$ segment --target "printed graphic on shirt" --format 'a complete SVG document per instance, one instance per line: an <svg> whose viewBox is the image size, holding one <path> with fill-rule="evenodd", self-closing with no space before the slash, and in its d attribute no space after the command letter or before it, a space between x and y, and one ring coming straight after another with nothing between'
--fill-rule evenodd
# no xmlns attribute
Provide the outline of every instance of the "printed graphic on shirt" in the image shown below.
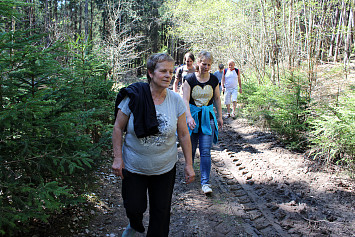
<svg viewBox="0 0 355 237"><path fill-rule="evenodd" d="M202 88L202 87L198 85L193 88L192 93L191 95L195 102L196 107L207 106L209 101L210 101L213 96L213 89L211 85L207 85Z"/></svg>
<svg viewBox="0 0 355 237"><path fill-rule="evenodd" d="M165 143L168 137L169 131L173 129L171 123L168 122L172 119L169 119L166 115L161 113L157 111L157 118L159 125L158 127L159 131L160 132L155 135L148 136L143 138L139 138L140 142L143 146L160 146Z"/></svg>

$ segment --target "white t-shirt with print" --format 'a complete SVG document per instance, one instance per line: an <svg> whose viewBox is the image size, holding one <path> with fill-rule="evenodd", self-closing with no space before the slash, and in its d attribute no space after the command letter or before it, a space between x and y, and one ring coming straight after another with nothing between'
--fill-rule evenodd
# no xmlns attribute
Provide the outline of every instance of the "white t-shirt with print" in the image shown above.
<svg viewBox="0 0 355 237"><path fill-rule="evenodd" d="M123 145L122 152L125 167L129 172L147 175L159 175L170 171L174 167L177 160L177 155L176 134L178 117L182 115L186 111L186 107L180 95L167 88L167 95L163 103L159 105L155 105L155 107L159 124L159 133L155 135L142 138L137 138L134 131L134 117L129 108L128 104L130 100L127 96L118 106L121 111L129 117L129 119Z"/></svg>

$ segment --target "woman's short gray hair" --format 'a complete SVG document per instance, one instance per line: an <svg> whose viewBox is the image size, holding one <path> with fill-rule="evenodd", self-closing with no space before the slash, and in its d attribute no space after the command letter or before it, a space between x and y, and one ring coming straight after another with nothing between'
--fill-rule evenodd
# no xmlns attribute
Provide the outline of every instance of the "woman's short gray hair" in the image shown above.
<svg viewBox="0 0 355 237"><path fill-rule="evenodd" d="M175 62L175 61L169 54L163 53L155 53L157 54L152 54L152 55L148 57L147 62L147 75L148 83L150 83L152 79L149 74L149 72L152 73L154 73L154 71L156 68L157 63L160 63L165 61L170 62Z"/></svg>

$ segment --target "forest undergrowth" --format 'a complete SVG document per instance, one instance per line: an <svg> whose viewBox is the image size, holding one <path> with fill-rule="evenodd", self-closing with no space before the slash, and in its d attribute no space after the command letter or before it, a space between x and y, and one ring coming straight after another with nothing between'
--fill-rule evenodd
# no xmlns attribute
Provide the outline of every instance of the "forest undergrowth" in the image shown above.
<svg viewBox="0 0 355 237"><path fill-rule="evenodd" d="M355 113L354 105L355 103L355 95L354 91L355 83L355 64L352 62L345 72L342 64L331 64L321 65L317 69L318 77L316 81L310 84L305 74L300 71L287 74L277 84L269 83L258 85L255 79L251 78L243 88L243 94L240 95L241 108L243 115L252 122L276 132L287 147L296 151L307 152L310 159L318 160L322 164L336 164L345 167L349 170L350 175L354 175Z"/></svg>

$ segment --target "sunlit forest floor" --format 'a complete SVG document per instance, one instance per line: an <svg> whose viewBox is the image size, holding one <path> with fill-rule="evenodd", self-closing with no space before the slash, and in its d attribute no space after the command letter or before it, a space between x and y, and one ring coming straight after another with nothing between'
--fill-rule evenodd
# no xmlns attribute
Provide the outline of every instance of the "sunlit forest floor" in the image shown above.
<svg viewBox="0 0 355 237"><path fill-rule="evenodd" d="M328 63L319 65L316 70L317 76L317 80L314 87L312 95L312 99L316 102L326 99L327 100L334 99L338 94L350 89L350 88L355 86L355 64L354 60L351 61L353 62L349 63L347 75L344 76L343 69L339 64L335 65L335 64Z"/></svg>

